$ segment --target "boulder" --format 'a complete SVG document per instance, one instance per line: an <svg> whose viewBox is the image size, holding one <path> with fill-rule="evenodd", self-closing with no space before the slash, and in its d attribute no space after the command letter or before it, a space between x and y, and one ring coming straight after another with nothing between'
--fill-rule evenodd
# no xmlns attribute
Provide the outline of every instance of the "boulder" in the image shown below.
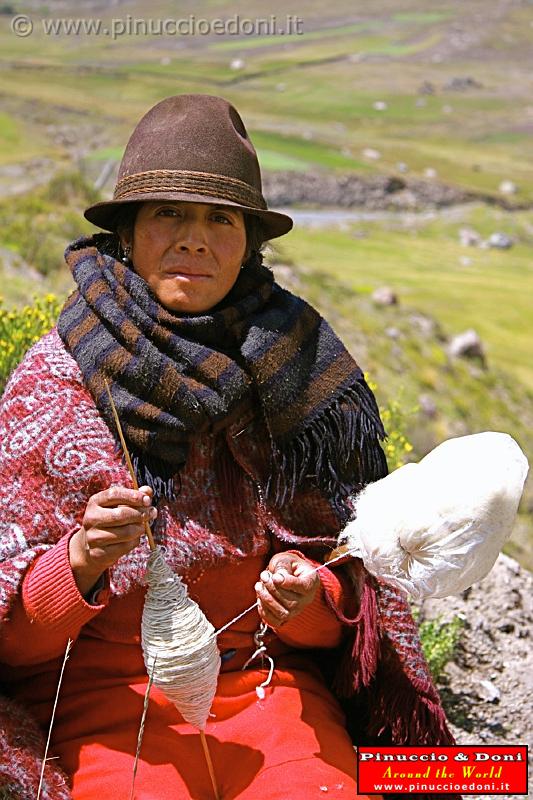
<svg viewBox="0 0 533 800"><path fill-rule="evenodd" d="M490 248L501 249L510 249L513 245L513 239L506 234L501 232L493 232L487 241L487 243Z"/></svg>
<svg viewBox="0 0 533 800"><path fill-rule="evenodd" d="M481 242L481 237L479 233L472 228L464 227L459 230L459 240L461 245L469 247L475 246L479 246Z"/></svg>
<svg viewBox="0 0 533 800"><path fill-rule="evenodd" d="M509 195L515 194L517 191L517 187L515 183L510 180L505 180L500 183L499 188L500 193L504 194Z"/></svg>
<svg viewBox="0 0 533 800"><path fill-rule="evenodd" d="M460 76L458 77L454 77L444 84L444 91L453 91L460 92L467 91L471 89L482 89L484 85L479 82L470 76Z"/></svg>
<svg viewBox="0 0 533 800"><path fill-rule="evenodd" d="M466 358L479 358L484 365L486 361L485 349L482 342L477 332L473 329L469 329L453 337L448 346L448 352L450 356Z"/></svg>
<svg viewBox="0 0 533 800"><path fill-rule="evenodd" d="M398 299L396 293L389 287L384 286L376 289L372 294L372 298L373 302L377 305L385 306L398 305Z"/></svg>

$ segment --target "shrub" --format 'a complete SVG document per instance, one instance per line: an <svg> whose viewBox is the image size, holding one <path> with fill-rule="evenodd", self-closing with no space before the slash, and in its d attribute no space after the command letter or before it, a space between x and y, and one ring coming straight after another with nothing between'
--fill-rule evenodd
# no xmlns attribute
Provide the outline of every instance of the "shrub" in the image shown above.
<svg viewBox="0 0 533 800"><path fill-rule="evenodd" d="M27 305L21 309L13 308L6 311L0 298L0 395L3 391L10 374L24 356L27 350L44 334L54 326L62 305L54 295L49 294L42 298L35 298L33 306Z"/></svg>
<svg viewBox="0 0 533 800"><path fill-rule="evenodd" d="M432 620L426 620L419 624L419 633L424 654L433 677L435 681L439 680L442 676L446 665L453 657L464 627L464 620L456 614L450 622L444 622L440 616ZM419 613L416 609L413 614L418 622Z"/></svg>
<svg viewBox="0 0 533 800"><path fill-rule="evenodd" d="M0 204L0 238L3 245L18 253L22 258L44 275L48 275L65 266L63 256L66 243L89 231L92 226L83 218L82 209L98 200L98 195L79 172L63 172L53 177L47 185L36 189L25 195L10 198Z"/></svg>
<svg viewBox="0 0 533 800"><path fill-rule="evenodd" d="M55 206L64 205L78 205L83 206L90 205L97 202L100 198L99 194L79 171L64 171L55 175L45 187L43 193L43 197Z"/></svg>
<svg viewBox="0 0 533 800"><path fill-rule="evenodd" d="M390 400L385 407L380 407L380 414L385 429L388 435L383 447L387 460L389 471L393 471L399 467L406 463L408 454L413 450L413 446L408 440L405 434L405 419L408 413L414 413L415 409L407 413L402 407L401 400ZM373 392L376 393L377 386L369 378L366 372L364 378Z"/></svg>

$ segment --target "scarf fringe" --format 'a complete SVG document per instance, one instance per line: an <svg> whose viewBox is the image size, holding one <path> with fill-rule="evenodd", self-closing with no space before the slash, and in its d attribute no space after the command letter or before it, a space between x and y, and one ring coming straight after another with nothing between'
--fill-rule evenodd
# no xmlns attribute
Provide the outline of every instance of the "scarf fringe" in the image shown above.
<svg viewBox="0 0 533 800"><path fill-rule="evenodd" d="M386 435L373 394L361 375L354 386L347 389L297 436L281 446L272 441L272 455L271 470L265 489L266 495L278 506L292 501L296 490L306 479L312 479L333 501L334 508L341 518L347 520L352 514L352 509L345 504L349 494L360 490L364 484L384 477L388 472L385 455L379 443Z"/></svg>
<svg viewBox="0 0 533 800"><path fill-rule="evenodd" d="M456 743L447 725L445 714L438 699L433 700L420 692L405 678L401 686L389 676L382 676L375 679L385 688L379 694L374 688L369 694L370 721L367 734L378 737L388 729L394 745L448 746ZM440 794L426 793L416 795L417 799L436 800L443 798L450 800L462 800L462 794ZM387 799L406 800L412 796L404 793L387 795Z"/></svg>
<svg viewBox="0 0 533 800"><path fill-rule="evenodd" d="M375 690L371 692L370 706L371 713L368 731L371 736L379 736L388 728L391 733L394 744L403 745L420 745L443 746L455 744L455 740L448 727L445 715L437 697L431 698L417 690L405 677L400 686L396 672L396 680L390 680L391 676L382 676L376 680L385 688L378 694Z"/></svg>
<svg viewBox="0 0 533 800"><path fill-rule="evenodd" d="M139 486L146 485L150 486L154 493L152 505L156 506L163 497L170 501L174 501L181 492L181 472L173 470L174 474L168 478L169 462L158 461L152 457L148 459L145 453L131 452L131 458L133 467ZM238 491L241 478L241 470L222 438L219 442L215 459L215 469L220 488L224 495L240 505L241 498ZM117 452L122 455L122 448L119 441L115 446Z"/></svg>
<svg viewBox="0 0 533 800"><path fill-rule="evenodd" d="M379 635L377 631L376 622L378 612L375 587L371 584L371 579L367 577L361 589L359 610L356 617L351 619L343 614L339 609L335 609L338 619L351 628L351 635L346 647L333 682L333 687L340 697L349 697L358 692L363 688L369 686L376 671L381 649Z"/></svg>
<svg viewBox="0 0 533 800"><path fill-rule="evenodd" d="M391 640L384 634L379 634L379 583L364 570L361 560L357 559L350 567L350 577L360 597L360 604L355 617L349 618L336 606L331 605L339 619L351 628L351 636L345 644L343 654L331 685L335 693L359 719L356 741L379 744L379 740L397 745L418 745L439 746L456 744L448 727L444 711L429 674L420 678L403 664ZM364 713L359 705L362 697L366 697ZM460 795L449 794L450 800L460 800ZM427 800L432 800L438 795L426 794ZM398 794L398 800L409 796Z"/></svg>
<svg viewBox="0 0 533 800"><path fill-rule="evenodd" d="M131 458L134 470L139 486L147 485L151 487L153 491L153 505L156 506L163 496L170 501L175 500L181 489L181 483L180 476L175 467L173 469L174 474L168 477L169 464L152 456L131 452Z"/></svg>

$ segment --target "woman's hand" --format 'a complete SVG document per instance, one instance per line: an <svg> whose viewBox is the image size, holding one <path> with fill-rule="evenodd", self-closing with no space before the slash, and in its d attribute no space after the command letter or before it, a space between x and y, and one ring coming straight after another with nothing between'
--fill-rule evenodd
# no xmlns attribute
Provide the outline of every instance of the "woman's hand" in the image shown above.
<svg viewBox="0 0 533 800"><path fill-rule="evenodd" d="M310 563L300 556L290 553L278 553L271 558L267 569L260 573L260 579L255 585L258 602L258 610L263 621L273 627L279 627L300 613L313 600L320 583L318 574Z"/></svg>
<svg viewBox="0 0 533 800"><path fill-rule="evenodd" d="M157 517L157 510L151 506L153 491L149 486L143 486L136 490L120 486L113 486L90 497L85 510L81 528L71 538L69 544L69 555L70 563L77 586L82 595L87 594L107 568L111 567L122 556L137 547L144 530L144 519L151 521Z"/></svg>

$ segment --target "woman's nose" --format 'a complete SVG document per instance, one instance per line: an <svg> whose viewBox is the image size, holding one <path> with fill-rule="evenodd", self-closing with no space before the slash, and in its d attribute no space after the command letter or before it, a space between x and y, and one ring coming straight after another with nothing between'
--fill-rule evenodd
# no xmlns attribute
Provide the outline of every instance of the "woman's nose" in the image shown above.
<svg viewBox="0 0 533 800"><path fill-rule="evenodd" d="M194 220L185 220L179 227L176 237L176 247L181 251L192 251L202 253L207 251L207 241L205 227L201 222Z"/></svg>

